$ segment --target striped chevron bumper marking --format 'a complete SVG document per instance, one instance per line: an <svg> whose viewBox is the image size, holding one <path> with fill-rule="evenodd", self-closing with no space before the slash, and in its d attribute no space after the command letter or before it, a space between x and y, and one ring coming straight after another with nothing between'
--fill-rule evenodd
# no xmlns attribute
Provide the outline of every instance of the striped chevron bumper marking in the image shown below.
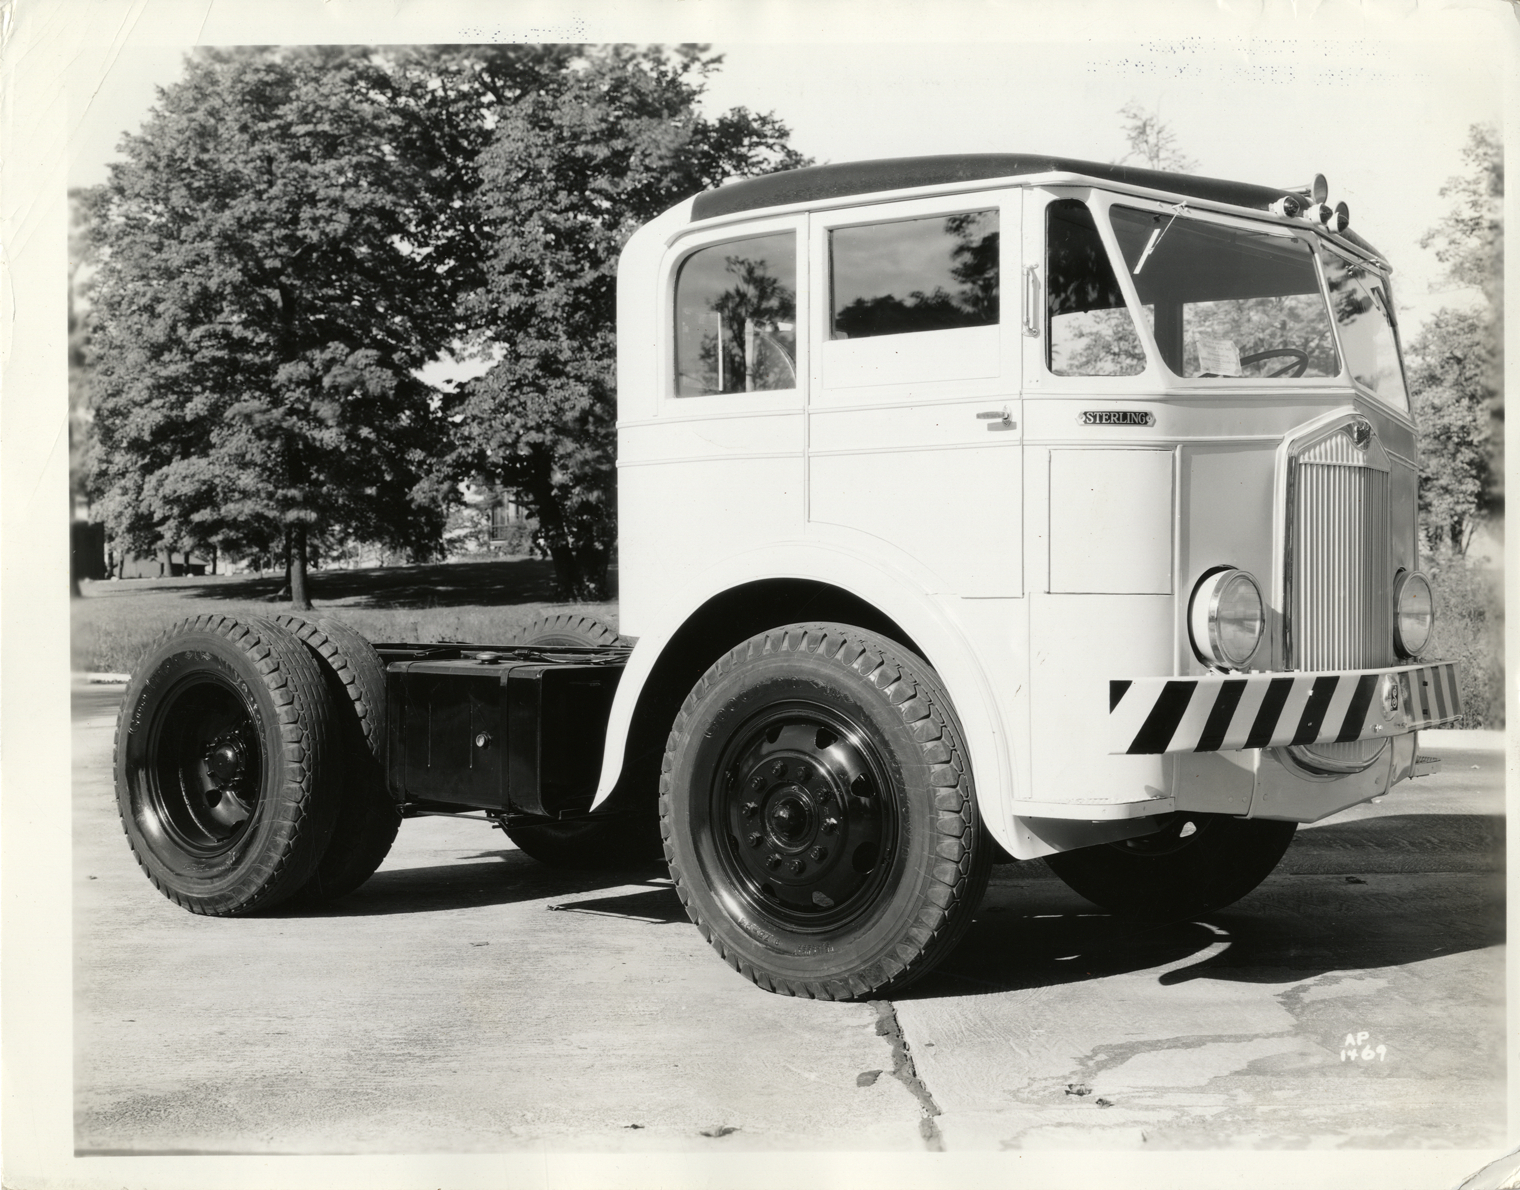
<svg viewBox="0 0 1520 1190"><path fill-rule="evenodd" d="M1453 721L1462 714L1453 662L1383 669L1321 673L1270 673L1179 678L1146 678L1110 681L1109 753L1121 754L1199 752L1352 741L1400 734ZM1385 716L1381 691L1385 675L1399 685L1398 707L1391 718Z"/></svg>

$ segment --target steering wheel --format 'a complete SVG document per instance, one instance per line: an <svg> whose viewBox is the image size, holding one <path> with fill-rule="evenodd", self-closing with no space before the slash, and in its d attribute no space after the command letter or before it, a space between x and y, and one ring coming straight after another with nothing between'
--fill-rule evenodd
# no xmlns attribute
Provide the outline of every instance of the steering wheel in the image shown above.
<svg viewBox="0 0 1520 1190"><path fill-rule="evenodd" d="M1306 372L1309 362L1309 355L1302 350L1290 347L1279 347L1242 356L1240 360L1241 367L1269 359L1281 357L1293 357L1293 362L1274 372L1269 373L1266 378L1276 378L1286 376L1294 378L1301 377Z"/></svg>

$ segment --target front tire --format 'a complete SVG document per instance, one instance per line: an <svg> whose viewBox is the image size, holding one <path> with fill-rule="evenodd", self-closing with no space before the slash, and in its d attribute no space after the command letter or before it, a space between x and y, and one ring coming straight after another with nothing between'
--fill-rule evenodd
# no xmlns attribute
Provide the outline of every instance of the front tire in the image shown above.
<svg viewBox="0 0 1520 1190"><path fill-rule="evenodd" d="M1256 888L1275 868L1292 840L1297 823L1181 811L1171 817L1157 834L1046 856L1046 863L1074 892L1117 915L1151 921L1187 919L1230 905Z"/></svg>
<svg viewBox="0 0 1520 1190"><path fill-rule="evenodd" d="M748 640L709 668L686 699L669 738L661 779L662 834L672 877L688 914L729 965L768 991L825 999L861 998L899 991L943 959L967 927L987 881L992 846L981 825L958 723L934 672L922 658L876 634L837 624L805 624L776 629Z"/></svg>
<svg viewBox="0 0 1520 1190"><path fill-rule="evenodd" d="M330 840L338 808L339 744L333 710L320 670L299 642L274 623L209 615L182 622L151 646L128 685L116 728L114 764L119 814L133 852L153 884L170 899L192 912L215 915L247 914L288 900L312 875Z"/></svg>

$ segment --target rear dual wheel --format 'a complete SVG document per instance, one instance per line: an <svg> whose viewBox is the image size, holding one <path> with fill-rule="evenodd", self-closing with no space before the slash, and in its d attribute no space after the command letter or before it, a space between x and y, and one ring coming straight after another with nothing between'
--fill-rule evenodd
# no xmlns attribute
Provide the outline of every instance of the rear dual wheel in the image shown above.
<svg viewBox="0 0 1520 1190"><path fill-rule="evenodd" d="M711 666L685 701L667 745L661 784L662 833L672 876L688 914L731 966L769 991L827 999L861 998L900 990L932 968L962 936L985 886L992 849L979 820L958 724L937 678L922 658L876 634L837 624L800 624L754 636Z"/></svg>
<svg viewBox="0 0 1520 1190"><path fill-rule="evenodd" d="M315 625L291 616L241 622L220 615L185 620L151 647L130 681L118 719L114 762L118 807L129 843L149 878L167 897L193 912L218 915L248 914L284 903L316 903L351 891L374 871L395 837L400 814L386 796L379 757L384 723L383 670L368 643L339 624Z"/></svg>
<svg viewBox="0 0 1520 1190"><path fill-rule="evenodd" d="M345 762L341 776L341 792L332 838L310 879L294 895L293 904L317 904L340 897L362 885L382 863L395 840L401 821L400 807L387 791L384 768L385 682L383 664L370 642L343 624L325 618L315 623L292 615L278 615L273 620L301 641L321 668L336 714Z"/></svg>
<svg viewBox="0 0 1520 1190"><path fill-rule="evenodd" d="M166 896L192 912L221 915L248 913L286 901L311 878L329 843L337 817L336 778L342 762L340 737L333 706L318 665L288 632L267 620L243 622L212 614L183 622L151 647L129 683L117 723L114 766L119 813L131 847L148 877Z"/></svg>

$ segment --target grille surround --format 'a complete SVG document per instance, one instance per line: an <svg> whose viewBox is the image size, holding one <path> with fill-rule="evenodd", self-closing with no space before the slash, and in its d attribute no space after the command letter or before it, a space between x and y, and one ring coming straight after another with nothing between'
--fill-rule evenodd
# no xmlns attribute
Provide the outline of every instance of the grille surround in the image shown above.
<svg viewBox="0 0 1520 1190"><path fill-rule="evenodd" d="M1286 669L1308 671L1372 668L1394 663L1392 608L1391 464L1369 421L1358 415L1346 418L1291 447L1287 466L1284 631Z"/></svg>

